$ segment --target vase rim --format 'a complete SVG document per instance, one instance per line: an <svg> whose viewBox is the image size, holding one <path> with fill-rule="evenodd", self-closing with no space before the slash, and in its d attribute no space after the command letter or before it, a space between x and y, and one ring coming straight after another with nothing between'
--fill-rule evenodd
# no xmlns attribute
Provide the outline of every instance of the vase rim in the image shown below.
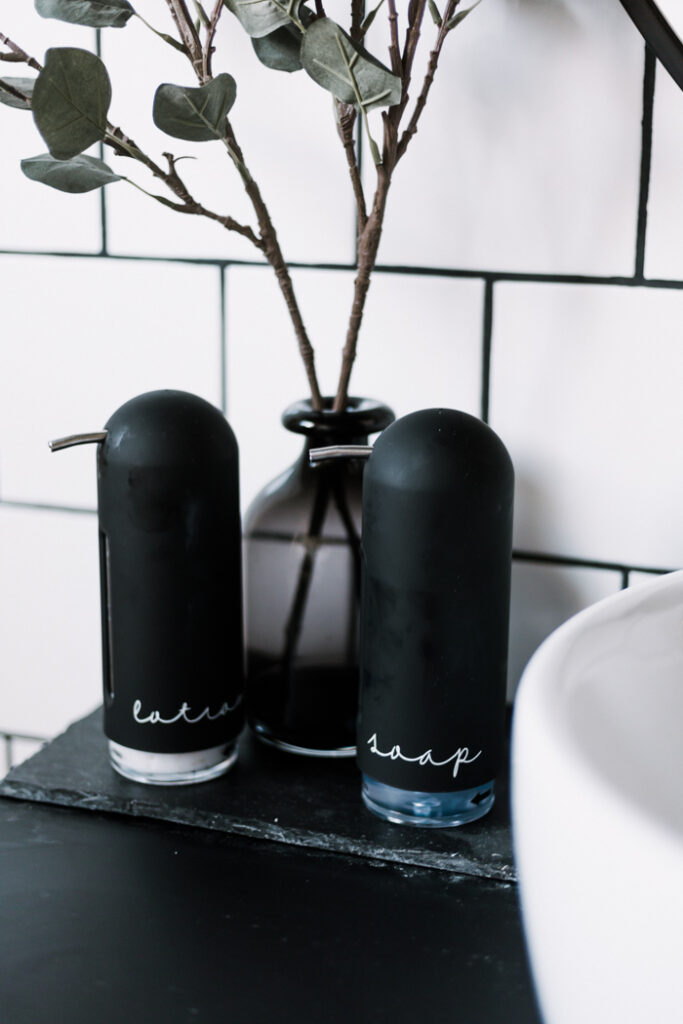
<svg viewBox="0 0 683 1024"><path fill-rule="evenodd" d="M335 398L330 396L322 398L326 406L321 410L313 410L311 399L300 400L287 407L282 415L282 423L290 431L306 435L335 434L340 432L366 436L382 431L394 421L395 415L390 407L374 399L358 397L349 397L347 407L342 411L333 411L332 406Z"/></svg>

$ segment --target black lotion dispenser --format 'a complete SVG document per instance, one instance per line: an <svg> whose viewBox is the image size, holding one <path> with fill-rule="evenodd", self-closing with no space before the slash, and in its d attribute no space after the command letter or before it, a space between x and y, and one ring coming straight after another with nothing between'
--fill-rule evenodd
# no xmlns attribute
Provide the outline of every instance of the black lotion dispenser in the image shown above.
<svg viewBox="0 0 683 1024"><path fill-rule="evenodd" d="M225 772L237 758L237 737L243 725L243 645L240 529L237 440L223 415L204 399L181 391L164 390L145 393L125 403L110 418L102 432L61 439L51 444L53 450L88 441L98 442L97 464L104 694L104 729L108 738L112 765L121 774L135 781L168 785L202 781Z"/></svg>
<svg viewBox="0 0 683 1024"><path fill-rule="evenodd" d="M509 454L497 434L481 420L462 412L438 407L406 415L387 428L369 450L363 481L361 632L360 641L360 695L356 754L363 777L363 800L369 809L391 822L431 827L455 826L483 816L494 803L494 782L504 755L514 473Z"/></svg>

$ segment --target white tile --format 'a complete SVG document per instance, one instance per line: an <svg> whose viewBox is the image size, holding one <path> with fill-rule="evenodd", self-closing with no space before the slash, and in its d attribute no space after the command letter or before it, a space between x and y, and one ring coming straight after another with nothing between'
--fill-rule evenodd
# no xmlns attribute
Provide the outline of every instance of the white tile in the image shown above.
<svg viewBox="0 0 683 1024"><path fill-rule="evenodd" d="M95 516L53 512L19 510L0 505L0 603L0 649L2 653L2 672L0 676L0 729L50 737L73 721L92 710L102 701L97 522Z"/></svg>
<svg viewBox="0 0 683 1024"><path fill-rule="evenodd" d="M621 576L618 572L517 561L513 564L510 623L510 641L508 683L508 702L513 699L521 675L532 654L553 631L569 618L594 603L617 592L621 586Z"/></svg>
<svg viewBox="0 0 683 1024"><path fill-rule="evenodd" d="M264 68L255 56L249 39L227 9L217 32L213 71L228 71L237 81L237 99L230 118L247 164L269 208L286 259L321 262L351 261L353 253L353 205L343 149L336 135L330 97L301 71L293 74L280 73ZM237 173L220 141L194 144L168 137L154 127L151 116L154 91L162 81L196 86L190 63L133 19L123 33L107 32L102 51L114 84L113 118L161 165L163 151L196 157L177 166L195 198L214 211L232 216L242 223L256 226L256 219ZM123 182L109 188L110 245L113 252L262 259L261 253L243 238L210 221L173 212L144 197ZM131 161L114 158L112 163L146 188L167 195L165 188L142 169L131 168ZM135 5L156 27L173 32L166 8L154 0Z"/></svg>
<svg viewBox="0 0 683 1024"><path fill-rule="evenodd" d="M474 414L479 413L483 287L480 282L441 278L378 274L370 287L350 393L375 398L390 405L398 417L416 409L441 405L459 408ZM285 406L308 395L307 384L284 304L268 268L233 268L229 271L227 293L228 327L228 414L241 446L242 500L245 506L258 490L296 458L301 446L300 439L284 430L278 421ZM292 277L316 355L322 394L335 392L353 289L353 273L296 270Z"/></svg>
<svg viewBox="0 0 683 1024"><path fill-rule="evenodd" d="M645 257L645 272L647 277L683 279L683 248L680 243L683 232L683 190L680 185L683 180L683 93L662 67L658 65L656 75L651 171Z"/></svg>
<svg viewBox="0 0 683 1024"><path fill-rule="evenodd" d="M48 439L100 428L120 404L139 393L160 388L175 388L196 393L219 406L220 402L220 278L217 268L80 258L0 257L0 288L4 294L2 342L0 346L0 497L9 499L94 507L96 500L95 457L91 445L51 455L47 446Z"/></svg>
<svg viewBox="0 0 683 1024"><path fill-rule="evenodd" d="M0 104L0 134L2 138L2 158L0 162L0 194L2 198L0 217L0 249L79 251L98 251L101 244L100 207L98 194L67 195L26 178L20 168L20 160L45 152L47 148L34 123L31 113ZM72 46L94 50L95 38L93 30L39 17L30 3L3 5L13 10L2 10L0 27L5 34L42 64L46 48L53 46ZM36 73L25 65L3 62L0 66L1 77L34 77Z"/></svg>
<svg viewBox="0 0 683 1024"><path fill-rule="evenodd" d="M639 174L643 43L619 4L583 0L573 3L529 3L486 0L448 37L419 129L395 174L380 256L382 262L551 273L630 274L633 270ZM436 30L427 16L422 39L426 53ZM422 78L416 73L411 93L415 102ZM384 32L384 18L379 14L377 33ZM404 2L400 4L399 24L404 26Z"/></svg>
<svg viewBox="0 0 683 1024"><path fill-rule="evenodd" d="M680 471L680 453L683 434L683 355L680 326L683 315L683 293L666 290L557 285L503 284L495 289L492 371L491 423L510 449L517 475L515 541L518 548L649 567L673 568L683 563L683 477Z"/></svg>

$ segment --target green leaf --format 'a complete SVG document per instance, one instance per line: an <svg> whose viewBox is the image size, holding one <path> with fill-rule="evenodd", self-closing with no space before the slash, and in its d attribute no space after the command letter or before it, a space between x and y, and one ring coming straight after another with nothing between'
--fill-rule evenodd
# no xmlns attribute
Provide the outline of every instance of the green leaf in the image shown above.
<svg viewBox="0 0 683 1024"><path fill-rule="evenodd" d="M21 169L29 179L43 183L61 191L74 194L87 192L110 183L121 180L120 176L116 174L102 161L93 157L81 154L69 160L57 160L47 153L21 160Z"/></svg>
<svg viewBox="0 0 683 1024"><path fill-rule="evenodd" d="M247 33L253 38L260 38L269 35L277 29L288 24L293 24L301 29L301 22L299 18L299 10L302 0L244 0L224 0L225 6L236 16Z"/></svg>
<svg viewBox="0 0 683 1024"><path fill-rule="evenodd" d="M299 56L303 35L295 26L286 25L264 37L252 38L252 46L261 63L272 69L288 72L292 72L303 69Z"/></svg>
<svg viewBox="0 0 683 1024"><path fill-rule="evenodd" d="M385 0L379 0L379 2L375 8L367 14L361 25L361 36L364 37L375 19Z"/></svg>
<svg viewBox="0 0 683 1024"><path fill-rule="evenodd" d="M135 12L128 0L35 0L35 7L39 15L45 18L51 18L75 24L98 28L105 27L123 27Z"/></svg>
<svg viewBox="0 0 683 1024"><path fill-rule="evenodd" d="M288 72L300 71L303 66L300 59L300 52L303 34L292 22L265 36L252 39L252 45L260 61L266 66L273 69ZM313 19L313 14L308 8L301 6L299 10L299 16L303 25L308 26Z"/></svg>
<svg viewBox="0 0 683 1024"><path fill-rule="evenodd" d="M362 47L353 41L335 22L328 18L322 18L313 22L305 33L301 49L301 61L306 71L317 83L331 92L342 102L352 104L366 112L374 108L396 105L401 99L401 80Z"/></svg>
<svg viewBox="0 0 683 1024"><path fill-rule="evenodd" d="M482 0L477 0L471 7L465 10L458 12L451 17L447 23L446 27L447 31L450 31L463 21L479 4Z"/></svg>
<svg viewBox="0 0 683 1024"><path fill-rule="evenodd" d="M437 27L441 27L442 23L442 17L434 0L428 0L428 4L429 10L433 20Z"/></svg>
<svg viewBox="0 0 683 1024"><path fill-rule="evenodd" d="M153 119L158 128L167 134L180 139L192 141L206 141L225 138L225 118L235 101L237 84L229 74L223 73L201 87L192 88L169 84L160 85L155 94L153 108Z"/></svg>
<svg viewBox="0 0 683 1024"><path fill-rule="evenodd" d="M73 48L56 48L47 50L44 67L35 82L32 104L34 120L52 155L57 159L66 160L80 153L94 143L104 138L107 126L107 114L111 98L111 86L105 66L100 59L89 51Z"/></svg>
<svg viewBox="0 0 683 1024"><path fill-rule="evenodd" d="M0 102L15 108L27 110L31 108L31 104L30 99L32 95L35 79L27 78L7 77L9 78L0 78ZM28 97L28 101L22 99L7 89L7 85Z"/></svg>

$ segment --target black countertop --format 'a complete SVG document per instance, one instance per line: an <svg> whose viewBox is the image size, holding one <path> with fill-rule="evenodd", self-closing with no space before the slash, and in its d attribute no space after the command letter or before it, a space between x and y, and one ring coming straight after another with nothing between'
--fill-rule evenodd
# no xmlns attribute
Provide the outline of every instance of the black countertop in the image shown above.
<svg viewBox="0 0 683 1024"><path fill-rule="evenodd" d="M454 1022L461 1024L538 1024L511 865L507 800L502 797L489 818L466 828L429 833L388 825L368 814L358 800L358 777L353 765L311 764L247 742L235 775L196 787L162 788L140 786L118 778L108 766L97 714L85 720L0 782L0 836L0 1014L3 1024L170 1024L199 1021L239 1024L304 1024Z"/></svg>

